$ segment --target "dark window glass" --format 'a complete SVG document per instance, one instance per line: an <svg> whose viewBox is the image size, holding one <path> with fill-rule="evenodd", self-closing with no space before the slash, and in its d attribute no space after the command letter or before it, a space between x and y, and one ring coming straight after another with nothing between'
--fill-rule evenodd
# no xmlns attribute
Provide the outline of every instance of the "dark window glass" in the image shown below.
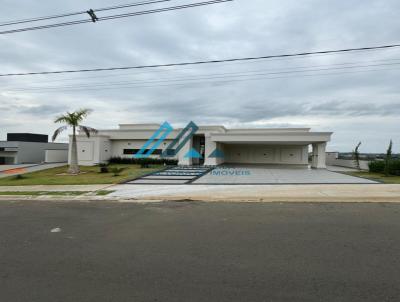
<svg viewBox="0 0 400 302"><path fill-rule="evenodd" d="M132 155L136 154L141 150L139 149L124 149L123 152L124 155ZM154 155L160 155L162 154L162 150L160 149L155 149L153 153L151 154ZM145 154L151 149L146 149L143 154Z"/></svg>

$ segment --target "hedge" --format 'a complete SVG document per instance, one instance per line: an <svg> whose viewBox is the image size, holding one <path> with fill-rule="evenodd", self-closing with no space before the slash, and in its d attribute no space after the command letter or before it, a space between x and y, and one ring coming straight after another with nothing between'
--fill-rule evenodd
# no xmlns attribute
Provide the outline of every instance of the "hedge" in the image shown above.
<svg viewBox="0 0 400 302"><path fill-rule="evenodd" d="M379 173L383 173L385 168L385 162L383 161L379 161L375 160L368 163L369 169L370 172Z"/></svg>
<svg viewBox="0 0 400 302"><path fill-rule="evenodd" d="M369 166L369 170L370 172L379 173L384 173L386 165L385 161L372 161L367 165ZM387 170L390 175L393 175L400 176L400 160L390 160L388 163L388 168Z"/></svg>
<svg viewBox="0 0 400 302"><path fill-rule="evenodd" d="M173 159L169 159L149 158L132 158L113 157L109 159L109 163L118 164L131 164L140 165L144 167L151 165L169 165L173 166L178 164L178 161Z"/></svg>
<svg viewBox="0 0 400 302"><path fill-rule="evenodd" d="M390 160L388 166L388 172L391 176L392 175L400 176L400 160Z"/></svg>

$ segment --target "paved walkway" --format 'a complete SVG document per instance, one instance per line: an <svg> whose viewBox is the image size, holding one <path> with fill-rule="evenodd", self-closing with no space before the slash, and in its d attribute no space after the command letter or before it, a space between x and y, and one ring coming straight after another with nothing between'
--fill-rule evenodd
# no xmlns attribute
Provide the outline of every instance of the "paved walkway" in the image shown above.
<svg viewBox="0 0 400 302"><path fill-rule="evenodd" d="M341 173L330 171L326 169L289 168L281 168L272 166L254 165L244 165L238 166L226 166L218 167L192 183L197 184L372 184L377 182L366 179L355 177Z"/></svg>
<svg viewBox="0 0 400 302"><path fill-rule="evenodd" d="M172 184L186 184L191 182L205 174L212 169L212 167L198 166L193 166L189 167L183 166L179 166L175 167L171 167L164 170L147 175L127 183L132 184Z"/></svg>
<svg viewBox="0 0 400 302"><path fill-rule="evenodd" d="M45 170L49 169L64 166L68 164L66 163L49 163L47 164L42 164L32 165L34 164L26 165L7 165L5 169L4 166L0 166L0 178L8 177L14 175L18 175L33 172Z"/></svg>
<svg viewBox="0 0 400 302"><path fill-rule="evenodd" d="M340 185L233 185L188 185L182 186L160 185L117 185L109 188L116 191L106 196L130 200L184 200L207 201L274 202L280 201L305 202L400 202L400 185L372 184L344 184Z"/></svg>
<svg viewBox="0 0 400 302"><path fill-rule="evenodd" d="M0 172L7 171L7 170L11 170L20 169L33 166L37 166L39 164L22 164L18 165L0 165Z"/></svg>

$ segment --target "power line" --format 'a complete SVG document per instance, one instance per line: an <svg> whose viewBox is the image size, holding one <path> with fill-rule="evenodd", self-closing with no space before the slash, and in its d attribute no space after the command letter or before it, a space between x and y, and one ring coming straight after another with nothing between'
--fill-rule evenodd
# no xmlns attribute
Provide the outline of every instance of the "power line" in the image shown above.
<svg viewBox="0 0 400 302"><path fill-rule="evenodd" d="M400 47L400 44L393 44L389 45L377 46L357 48L353 48L334 50L330 50L310 52L297 53L291 54L269 55L257 57L234 58L228 59L216 60L200 61L190 62L172 63L166 64L144 65L135 66L117 67L104 68L86 69L69 70L53 71L31 72L19 73L12 73L0 74L0 77L17 76L40 75L73 73L94 72L111 71L118 70L141 69L158 68L163 67L184 66L195 65L212 64L228 62L251 61L266 59L284 58L295 57L301 57L313 55L326 54L348 53L350 52L361 51L380 50Z"/></svg>
<svg viewBox="0 0 400 302"><path fill-rule="evenodd" d="M133 81L107 82L100 82L81 85L44 86L40 86L24 88L18 88L4 89L8 91L15 91L56 90L58 91L63 89L78 90L88 88L92 88L107 89L113 87L117 88L130 87L135 87L142 84L151 84L184 82L187 83L206 80L215 80L216 82L228 80L234 81L238 79L249 80L253 80L264 79L268 76L275 75L281 75L300 74L300 76L311 76L325 75L321 72L339 70L349 70L359 68L364 68L400 65L400 62L397 63L375 64L335 67L327 68L316 68L312 69L280 71L270 72L266 72L261 70L242 72L225 73L205 75L201 75L194 77L185 77L168 79L146 80L131 82ZM376 69L370 70L358 70L358 72L383 71L388 69ZM305 73L313 73L311 74L303 74Z"/></svg>
<svg viewBox="0 0 400 302"><path fill-rule="evenodd" d="M166 87L173 86L181 86L196 85L197 88L199 84L226 84L236 82L245 82L250 81L269 80L284 79L295 78L305 78L325 76L332 76L348 74L353 74L363 72L395 71L400 70L399 68L390 68L386 69L375 69L359 71L348 71L332 73L311 74L307 74L299 76L289 76L267 77L248 78L242 79L238 79L218 80L212 82L208 80L203 80L198 82L180 83L165 84L147 85L137 85L133 84L124 86L123 87L119 86L118 87L112 86L108 87L104 87L69 89L58 89L46 91L41 90L33 91L26 91L30 93L57 92L55 93L63 92L86 91L111 90L110 89L148 88ZM21 91L6 91L9 92L26 92L23 90Z"/></svg>
<svg viewBox="0 0 400 302"><path fill-rule="evenodd" d="M87 14L87 13L86 9L85 11L81 11L69 13L53 15L33 18L10 21L0 23L0 27L2 26L6 26L27 23L41 21L66 17L79 15L83 14ZM143 1L134 3L119 5L108 7L93 9L94 12L111 10L124 8L140 6L160 3L174 1L172 0L154 0L152 1Z"/></svg>
<svg viewBox="0 0 400 302"><path fill-rule="evenodd" d="M193 3L189 4L170 7L155 9L122 14L106 16L104 17L100 17L96 18L96 21L103 21L123 18L151 14L164 12L177 10L190 8L209 5L216 4L234 1L232 0L215 0L211 1ZM94 21L91 19L82 19L84 20L79 20L60 23L57 23L39 26L29 27L10 30L2 31L1 30L0 34L8 34L29 31L46 29L56 27L61 27L74 25L86 23L91 23Z"/></svg>
<svg viewBox="0 0 400 302"><path fill-rule="evenodd" d="M321 68L335 66L346 66L351 65L348 67L365 67L363 66L355 66L355 64L362 64L384 62L399 62L400 58L395 59L383 59L379 60L357 61L341 63L335 63L331 64L302 66L287 67L275 68L264 69L236 72L225 73L228 74L236 74L243 73L260 72L271 71L294 70L301 70L308 71L314 68ZM162 73L167 73L172 72L177 70L165 69L161 69L157 70L153 69L143 71L131 73L125 73L102 75L100 76L82 77L64 78L60 79L32 82L28 82L32 84L54 83L58 82L77 81L97 79L108 78L112 77L113 79L119 77L126 78L130 78L133 76L149 74ZM179 71L186 70L193 71L194 66L179 69ZM388 64L379 64L376 66L383 66ZM231 64L230 62L225 64ZM389 64L392 65L397 65L395 64Z"/></svg>

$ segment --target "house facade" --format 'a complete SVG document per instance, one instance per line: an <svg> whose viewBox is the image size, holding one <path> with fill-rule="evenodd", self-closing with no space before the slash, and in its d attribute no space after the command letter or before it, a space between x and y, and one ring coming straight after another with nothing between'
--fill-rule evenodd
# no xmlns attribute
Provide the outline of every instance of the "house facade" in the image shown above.
<svg viewBox="0 0 400 302"><path fill-rule="evenodd" d="M7 133L7 141L0 141L0 165L27 164L37 164L45 162L66 162L67 160L68 144L58 143L48 143L48 135L28 133Z"/></svg>
<svg viewBox="0 0 400 302"><path fill-rule="evenodd" d="M228 129L223 126L200 126L192 137L185 143L183 147L173 158L178 160L179 165L204 165L211 166L223 164L264 164L305 166L309 165L309 148L312 147L312 154L311 167L321 169L326 168L326 146L330 139L333 132L311 132L309 128L268 128L246 129ZM82 132L77 135L79 165L93 165L106 162L112 157L133 158L161 126L158 124L121 124L118 129L108 130L99 130L98 133L88 138ZM153 152L151 156L157 158L163 153L180 133L182 129L178 128L171 131ZM199 156L188 156L193 149ZM70 137L70 147L72 138Z"/></svg>

